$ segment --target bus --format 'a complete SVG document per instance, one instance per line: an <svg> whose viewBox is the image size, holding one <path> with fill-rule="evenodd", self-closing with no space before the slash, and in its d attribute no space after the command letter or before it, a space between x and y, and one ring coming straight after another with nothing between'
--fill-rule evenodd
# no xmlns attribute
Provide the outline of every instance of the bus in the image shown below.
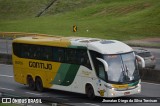
<svg viewBox="0 0 160 106"><path fill-rule="evenodd" d="M28 37L22 37L14 39L12 44L13 50L12 57L13 61L14 77L15 81L22 84L27 85L30 90L36 90L42 92L46 88L54 89L72 92L78 93L85 94L90 98L94 98L95 96L102 97L117 97L129 95L136 94L141 92L141 81L139 73L138 65L141 65L141 67L145 67L145 63L142 57L135 55L132 48L127 45L126 44L116 40L108 40L96 38L78 37L71 37L49 36L30 36Z"/></svg>

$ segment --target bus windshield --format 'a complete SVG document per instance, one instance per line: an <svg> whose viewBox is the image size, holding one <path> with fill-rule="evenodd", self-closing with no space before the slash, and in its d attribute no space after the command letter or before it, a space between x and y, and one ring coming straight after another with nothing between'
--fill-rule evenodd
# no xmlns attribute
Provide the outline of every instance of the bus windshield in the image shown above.
<svg viewBox="0 0 160 106"><path fill-rule="evenodd" d="M105 55L103 56L105 61L108 63L108 72L107 70L108 77L108 81L112 82L121 83L128 83L130 82L139 80L139 74L136 63L135 56L133 52L124 54L109 55Z"/></svg>

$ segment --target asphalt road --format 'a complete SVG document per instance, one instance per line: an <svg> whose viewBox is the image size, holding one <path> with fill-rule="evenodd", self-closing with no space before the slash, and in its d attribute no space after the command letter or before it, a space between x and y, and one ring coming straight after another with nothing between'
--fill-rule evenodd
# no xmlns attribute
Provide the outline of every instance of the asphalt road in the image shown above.
<svg viewBox="0 0 160 106"><path fill-rule="evenodd" d="M12 52L12 40L10 40L0 39L0 53L4 53L11 54ZM154 48L143 48L148 50L155 56L156 60L156 65L155 69L160 70L160 49ZM139 48L139 47L132 47L135 48ZM143 47L140 47L140 49L141 48Z"/></svg>
<svg viewBox="0 0 160 106"><path fill-rule="evenodd" d="M30 97L48 97L54 100L52 101L54 102L58 101L66 103L70 105L83 106L112 106L122 106L126 105L135 106L159 106L160 104L160 103L102 103L102 102L104 98L98 98L95 100L89 100L85 95L74 93L62 91L46 89L46 91L41 93L36 91L31 91L27 89L29 88L25 85L20 84L14 81L13 72L13 67L12 65L8 65L0 64L0 92L6 93L17 96ZM159 87L160 89L160 84L158 84L142 82L142 92L139 94L128 96L131 97L159 97L160 99L160 94ZM31 106L35 106L37 105L33 105Z"/></svg>

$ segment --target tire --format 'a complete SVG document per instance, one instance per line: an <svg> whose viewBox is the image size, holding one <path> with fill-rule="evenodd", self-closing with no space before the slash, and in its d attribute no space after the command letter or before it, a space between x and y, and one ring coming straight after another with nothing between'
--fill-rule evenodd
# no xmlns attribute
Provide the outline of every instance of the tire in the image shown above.
<svg viewBox="0 0 160 106"><path fill-rule="evenodd" d="M44 90L43 85L41 78L38 77L38 79L37 77L35 83L36 81L36 88L39 92L43 92L43 88Z"/></svg>
<svg viewBox="0 0 160 106"><path fill-rule="evenodd" d="M93 100L94 98L95 100L95 96L93 87L91 85L87 85L86 88L86 94L88 98Z"/></svg>
<svg viewBox="0 0 160 106"><path fill-rule="evenodd" d="M28 86L30 90L35 90L35 84L33 78L30 76L28 76L27 79Z"/></svg>

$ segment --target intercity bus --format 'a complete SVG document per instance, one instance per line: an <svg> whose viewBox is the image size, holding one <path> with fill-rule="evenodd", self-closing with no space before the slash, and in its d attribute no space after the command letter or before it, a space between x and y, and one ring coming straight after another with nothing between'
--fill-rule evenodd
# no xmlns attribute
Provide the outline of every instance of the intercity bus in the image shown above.
<svg viewBox="0 0 160 106"><path fill-rule="evenodd" d="M17 38L13 40L13 52L12 56L13 58L14 78L16 82L26 85L28 85L29 89L34 90L42 91L46 88L54 89L85 94L90 98L94 98L95 96L104 97L116 97L129 95L136 94L141 92L141 83L138 66L138 62L141 67L144 67L144 60L140 56L136 56L132 48L125 44L119 41L115 40L109 40L94 38L79 37L75 37L43 36L31 36L29 37L25 37Z"/></svg>

